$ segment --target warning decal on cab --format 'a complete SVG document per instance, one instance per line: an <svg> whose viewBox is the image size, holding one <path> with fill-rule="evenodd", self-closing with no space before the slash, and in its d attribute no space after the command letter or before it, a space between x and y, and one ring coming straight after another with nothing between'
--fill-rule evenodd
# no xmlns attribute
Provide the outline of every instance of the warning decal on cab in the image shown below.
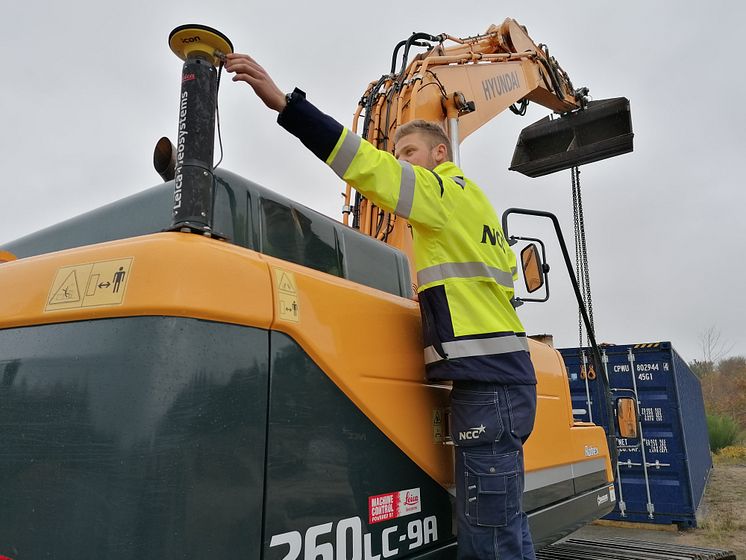
<svg viewBox="0 0 746 560"><path fill-rule="evenodd" d="M300 309L296 283L294 273L280 268L275 267L274 271L278 317L279 319L292 322L300 322Z"/></svg>
<svg viewBox="0 0 746 560"><path fill-rule="evenodd" d="M420 488L415 488L406 490L373 496L369 497L369 524L390 520L420 512L421 511Z"/></svg>
<svg viewBox="0 0 746 560"><path fill-rule="evenodd" d="M442 443L445 441L444 426L444 411L441 409L433 409L433 443Z"/></svg>
<svg viewBox="0 0 746 560"><path fill-rule="evenodd" d="M67 309L117 305L121 304L124 298L134 258L118 259L64 267L59 269L51 285L45 306L45 312Z"/></svg>

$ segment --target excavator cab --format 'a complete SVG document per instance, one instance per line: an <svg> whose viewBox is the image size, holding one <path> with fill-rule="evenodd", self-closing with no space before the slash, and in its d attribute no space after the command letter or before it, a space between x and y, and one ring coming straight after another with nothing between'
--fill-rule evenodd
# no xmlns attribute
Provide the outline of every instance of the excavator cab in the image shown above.
<svg viewBox="0 0 746 560"><path fill-rule="evenodd" d="M629 100L623 97L588 102L584 108L556 117L548 116L524 128L519 136L509 169L531 177L537 177L630 152L633 150L633 136Z"/></svg>

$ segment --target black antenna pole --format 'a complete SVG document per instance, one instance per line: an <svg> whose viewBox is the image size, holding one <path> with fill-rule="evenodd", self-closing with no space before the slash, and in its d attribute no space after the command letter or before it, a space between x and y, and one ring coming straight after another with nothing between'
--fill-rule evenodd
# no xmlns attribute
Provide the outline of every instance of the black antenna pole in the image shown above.
<svg viewBox="0 0 746 560"><path fill-rule="evenodd" d="M217 236L213 230L213 207L214 201L213 168L215 112L217 97L217 69L226 54L234 51L229 39L220 32L205 26L191 24L177 27L169 36L169 44L173 52L184 61L182 73L174 178L173 220L169 230L196 233L211 237Z"/></svg>

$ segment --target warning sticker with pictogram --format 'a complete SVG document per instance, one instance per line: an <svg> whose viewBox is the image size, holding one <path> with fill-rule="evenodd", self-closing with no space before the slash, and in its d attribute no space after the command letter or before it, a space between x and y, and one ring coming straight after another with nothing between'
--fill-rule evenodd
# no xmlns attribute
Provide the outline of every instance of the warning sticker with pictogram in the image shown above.
<svg viewBox="0 0 746 560"><path fill-rule="evenodd" d="M432 421L433 427L433 439L434 443L441 443L445 441L444 426L444 414L442 409L433 409Z"/></svg>
<svg viewBox="0 0 746 560"><path fill-rule="evenodd" d="M104 261L64 267L59 269L52 283L45 306L44 312L68 309L115 305L122 304L125 294L134 258L124 258L108 261Z"/></svg>
<svg viewBox="0 0 746 560"><path fill-rule="evenodd" d="M300 309L296 283L294 273L285 270L280 268L274 268L274 272L278 311L278 318L285 321L296 322L300 322Z"/></svg>
<svg viewBox="0 0 746 560"><path fill-rule="evenodd" d="M61 284L53 294L48 304L54 304L75 303L80 301L80 292L78 286L76 271L73 268L67 275Z"/></svg>

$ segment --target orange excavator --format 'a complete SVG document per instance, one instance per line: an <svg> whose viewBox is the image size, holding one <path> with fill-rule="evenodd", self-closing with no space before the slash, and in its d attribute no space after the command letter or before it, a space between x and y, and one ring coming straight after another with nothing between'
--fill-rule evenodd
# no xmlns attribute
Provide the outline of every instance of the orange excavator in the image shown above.
<svg viewBox="0 0 746 560"><path fill-rule="evenodd" d="M448 441L448 386L425 383L419 311L412 287L407 222L385 213L348 188L344 225L213 164L214 114L221 57L234 49L223 33L197 24L175 28L168 41L183 61L176 147L160 141L153 161L166 182L0 247L0 528L0 554L13 559L50 557L85 559L227 558L377 560L399 557L439 558L455 556L453 450ZM511 167L534 176L632 150L628 102L587 102L585 90L576 90L546 48L534 44L520 25L509 19L481 36L463 39L416 34L396 46L391 72L370 85L360 103L363 136L387 150L397 125L417 117L443 121L455 145L507 107L520 113L529 101L544 105L562 115L525 129ZM537 549L611 510L616 500L613 487L614 448L603 427L574 420L566 372L560 353L533 339L529 346L538 377L538 418L526 450L525 506ZM531 244L521 255L530 292L546 284L547 267ZM635 431L634 405L608 402L625 427ZM547 212L511 210L555 220ZM413 47L426 51L409 60ZM613 436L620 423L606 428Z"/></svg>

